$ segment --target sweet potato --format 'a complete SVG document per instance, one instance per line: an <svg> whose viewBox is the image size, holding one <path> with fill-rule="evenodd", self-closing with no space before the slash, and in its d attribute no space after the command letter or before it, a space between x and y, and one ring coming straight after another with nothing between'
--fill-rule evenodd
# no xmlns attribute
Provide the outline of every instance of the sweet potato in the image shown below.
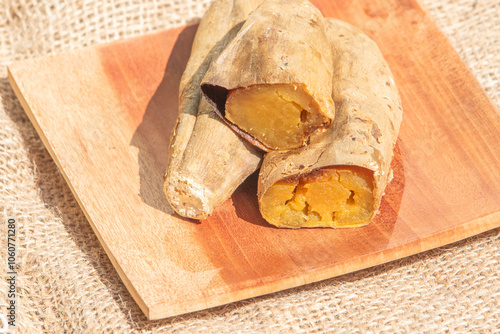
<svg viewBox="0 0 500 334"><path fill-rule="evenodd" d="M218 114L236 131L253 144L266 151L292 149L305 145L309 136L316 130L329 127L334 116L335 109L332 97L332 55L323 24L323 19L321 12L307 0L265 0L249 17L235 38L211 65L202 82L202 90L205 96L216 109Z"/></svg>
<svg viewBox="0 0 500 334"><path fill-rule="evenodd" d="M399 95L390 70L376 44L359 30L343 22L328 18L325 23L334 55L333 68L333 95L336 107L336 118L329 130L317 136L311 137L310 145L302 149L284 152L277 151L266 154L259 176L258 195L260 210L264 218L270 223L280 227L296 228L303 227L356 227L368 224L378 211L383 193L391 177L390 165L402 118L402 109Z"/></svg>
<svg viewBox="0 0 500 334"><path fill-rule="evenodd" d="M262 157L262 153L235 134L215 113L214 108L202 98L200 83L210 64L237 33L250 12L258 6L261 0L215 0L210 6L199 25L193 44L191 54L181 80L179 98L179 116L171 136L168 165L164 177L164 192L172 208L182 216L199 219L205 218L212 213L213 209L226 200L246 177L258 169Z"/></svg>

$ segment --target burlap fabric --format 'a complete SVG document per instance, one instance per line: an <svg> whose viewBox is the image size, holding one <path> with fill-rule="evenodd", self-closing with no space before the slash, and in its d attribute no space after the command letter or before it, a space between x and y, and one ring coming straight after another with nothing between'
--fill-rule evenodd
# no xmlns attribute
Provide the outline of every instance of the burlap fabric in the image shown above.
<svg viewBox="0 0 500 334"><path fill-rule="evenodd" d="M264 332L275 333L298 332L496 332L500 331L500 229L494 230L457 243L387 264L302 287L225 306L159 321L147 321L123 285L70 191L14 95L6 79L6 65L12 61L148 33L184 24L201 16L210 0L153 0L143 1L121 0L106 1L86 0L1 0L0 5L0 191L0 257L0 313L4 312L7 300L5 235L7 215L18 219L18 333L127 333L192 332L243 333ZM428 9L496 104L500 104L500 0L474 0L437 1L425 0Z"/></svg>

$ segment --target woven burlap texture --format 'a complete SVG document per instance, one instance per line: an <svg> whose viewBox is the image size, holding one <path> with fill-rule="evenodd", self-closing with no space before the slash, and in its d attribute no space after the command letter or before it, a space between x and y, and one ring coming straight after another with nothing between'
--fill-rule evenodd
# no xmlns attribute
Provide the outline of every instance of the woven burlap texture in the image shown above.
<svg viewBox="0 0 500 334"><path fill-rule="evenodd" d="M203 311L159 321L148 321L130 296L110 262L64 180L23 110L8 83L6 65L13 61L111 41L178 26L195 20L203 14L210 0L151 0L143 1L121 0L106 1L86 0L3 0L0 4L0 78L0 236L5 236L7 216L16 216L18 227L18 333L126 333L195 332L240 333L333 332L343 333L368 332L496 332L500 327L500 229L494 230L451 245L383 265L298 288ZM474 0L436 1L426 0L425 5L495 103L500 105L500 2L496 0ZM6 241L2 240L0 250L0 312L4 311L7 301L5 275Z"/></svg>

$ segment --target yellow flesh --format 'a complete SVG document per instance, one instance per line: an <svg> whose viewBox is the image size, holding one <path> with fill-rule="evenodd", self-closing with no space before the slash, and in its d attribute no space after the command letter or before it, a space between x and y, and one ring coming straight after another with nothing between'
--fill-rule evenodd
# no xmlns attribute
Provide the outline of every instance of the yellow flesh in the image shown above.
<svg viewBox="0 0 500 334"><path fill-rule="evenodd" d="M232 90L228 95L225 108L225 117L231 122L269 148L275 150L290 149L302 146L308 135L317 128L323 126L327 119L320 115L318 105L310 95L305 92L301 85L291 85L277 84L275 85L258 85Z"/></svg>
<svg viewBox="0 0 500 334"><path fill-rule="evenodd" d="M302 175L297 182L288 182L280 181L271 186L263 196L260 206L263 217L270 223L279 227L297 228L302 227L354 227L368 224L373 214L373 179L372 172L362 168L356 167L341 166L325 168L320 171L314 172L309 175Z"/></svg>

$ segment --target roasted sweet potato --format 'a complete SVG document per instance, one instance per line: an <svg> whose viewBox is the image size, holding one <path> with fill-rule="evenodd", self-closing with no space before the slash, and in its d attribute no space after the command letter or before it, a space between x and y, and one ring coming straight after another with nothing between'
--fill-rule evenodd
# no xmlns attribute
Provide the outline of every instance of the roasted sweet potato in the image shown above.
<svg viewBox="0 0 500 334"><path fill-rule="evenodd" d="M171 136L168 165L164 177L164 192L172 208L182 216L199 219L205 218L212 213L213 209L226 200L246 177L258 169L262 156L262 152L249 144L232 131L215 113L214 108L202 98L200 83L210 64L234 37L251 11L255 9L261 1L257 0L214 0L200 23L193 43L191 55L180 83L179 104L179 114L176 125Z"/></svg>
<svg viewBox="0 0 500 334"><path fill-rule="evenodd" d="M307 0L265 0L249 17L235 38L211 65L202 82L202 90L206 98L215 106L218 113L232 128L253 144L266 151L291 149L304 146L310 136L315 130L328 128L334 116L335 109L332 97L332 52L324 29L322 13Z"/></svg>
<svg viewBox="0 0 500 334"><path fill-rule="evenodd" d="M329 130L322 134L311 137L311 143L307 147L291 151L277 151L266 154L259 176L258 195L260 210L263 216L269 223L281 227L295 228L306 227L356 227L368 224L377 213L385 188L391 177L390 165L402 118L402 109L399 95L390 70L376 44L359 30L346 23L328 18L325 23L333 53L333 95L336 107L336 118Z"/></svg>

